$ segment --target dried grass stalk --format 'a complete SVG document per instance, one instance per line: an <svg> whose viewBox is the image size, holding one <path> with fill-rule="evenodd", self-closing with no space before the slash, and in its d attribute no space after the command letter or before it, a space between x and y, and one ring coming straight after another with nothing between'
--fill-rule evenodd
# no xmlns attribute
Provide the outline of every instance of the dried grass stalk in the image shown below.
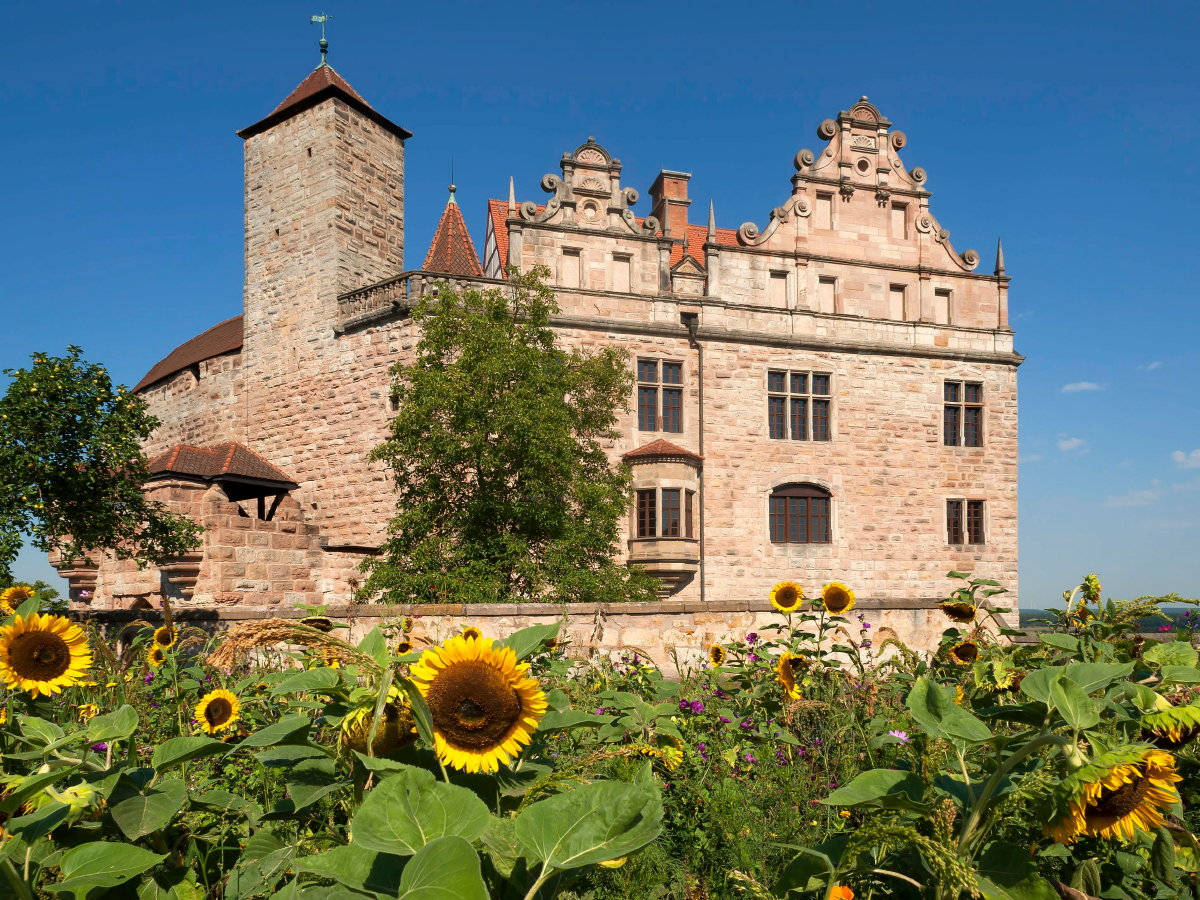
<svg viewBox="0 0 1200 900"><path fill-rule="evenodd" d="M232 669L246 655L255 649L281 644L290 644L321 648L323 652L329 652L344 664L356 664L378 674L379 668L374 659L360 652L350 644L314 628L279 618L273 618L261 621L239 624L229 630L216 650L208 656L208 663L222 670Z"/></svg>

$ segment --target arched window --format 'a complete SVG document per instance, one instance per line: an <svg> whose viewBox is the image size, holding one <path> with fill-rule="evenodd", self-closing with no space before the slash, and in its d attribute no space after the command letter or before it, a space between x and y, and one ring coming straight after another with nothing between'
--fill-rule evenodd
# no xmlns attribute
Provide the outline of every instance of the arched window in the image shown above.
<svg viewBox="0 0 1200 900"><path fill-rule="evenodd" d="M787 484L774 489L769 499L769 530L771 543L829 543L831 539L830 517L831 509L831 494L826 490L813 484Z"/></svg>

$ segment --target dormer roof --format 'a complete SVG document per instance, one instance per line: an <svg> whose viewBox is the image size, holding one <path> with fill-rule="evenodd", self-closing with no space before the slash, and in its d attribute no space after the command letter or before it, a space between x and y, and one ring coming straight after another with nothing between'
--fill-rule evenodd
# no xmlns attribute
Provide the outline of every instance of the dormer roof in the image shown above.
<svg viewBox="0 0 1200 900"><path fill-rule="evenodd" d="M412 133L387 119L371 107L345 79L326 63L322 63L295 88L266 118L237 132L238 136L247 139L263 132L283 121L332 97L336 97L402 140L410 138Z"/></svg>
<svg viewBox="0 0 1200 900"><path fill-rule="evenodd" d="M228 482L274 488L284 491L295 489L298 485L278 468L240 443L227 442L208 446L177 444L150 460L148 466L153 477L180 477L190 480L221 483Z"/></svg>
<svg viewBox="0 0 1200 900"><path fill-rule="evenodd" d="M697 466L702 463L704 457L662 439L658 439L648 444L625 453L622 458L625 462L632 464L654 462L666 460L678 460Z"/></svg>

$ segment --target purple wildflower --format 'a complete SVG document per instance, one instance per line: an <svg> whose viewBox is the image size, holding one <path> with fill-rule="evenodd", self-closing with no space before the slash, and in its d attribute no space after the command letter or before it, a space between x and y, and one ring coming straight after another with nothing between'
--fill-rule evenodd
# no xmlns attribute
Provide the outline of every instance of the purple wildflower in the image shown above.
<svg viewBox="0 0 1200 900"><path fill-rule="evenodd" d="M818 806L820 803L820 801L816 799L813 799L809 801L809 806L812 807Z"/></svg>
<svg viewBox="0 0 1200 900"><path fill-rule="evenodd" d="M747 751L743 757L748 763L752 764L756 764L758 761L751 752Z"/></svg>
<svg viewBox="0 0 1200 900"><path fill-rule="evenodd" d="M757 642L758 638L757 634L752 632L746 635L746 642L748 645L753 646Z"/></svg>
<svg viewBox="0 0 1200 900"><path fill-rule="evenodd" d="M601 707L596 709L595 712L596 715L602 715L608 713L608 708Z"/></svg>
<svg viewBox="0 0 1200 900"><path fill-rule="evenodd" d="M871 623L865 622L861 625L863 629L868 629L871 627Z"/></svg>
<svg viewBox="0 0 1200 900"><path fill-rule="evenodd" d="M156 709L160 708L160 704L156 701L152 701L150 704L151 707Z"/></svg>
<svg viewBox="0 0 1200 900"><path fill-rule="evenodd" d="M739 723L739 727L743 730L751 730L755 727L751 719L748 718Z"/></svg>
<svg viewBox="0 0 1200 900"><path fill-rule="evenodd" d="M869 649L872 645L872 641L869 639L864 639L859 646L863 649Z"/></svg>
<svg viewBox="0 0 1200 900"><path fill-rule="evenodd" d="M1166 632L1171 630L1171 625L1165 624L1158 627L1158 632Z"/></svg>
<svg viewBox="0 0 1200 900"><path fill-rule="evenodd" d="M690 710L691 706L690 702L685 699L680 699L678 705L680 710L685 712Z"/></svg>
<svg viewBox="0 0 1200 900"><path fill-rule="evenodd" d="M91 745L91 750L98 752L104 752L108 750L108 746L105 742L102 742Z"/></svg>
<svg viewBox="0 0 1200 900"><path fill-rule="evenodd" d="M726 693L723 689L717 688L714 695L718 698L724 698L728 695Z"/></svg>
<svg viewBox="0 0 1200 900"><path fill-rule="evenodd" d="M92 596L92 592L87 590L81 590L79 593L79 597L84 599L88 598Z"/></svg>
<svg viewBox="0 0 1200 900"><path fill-rule="evenodd" d="M731 720L723 716L719 716L719 719L721 723L725 724L729 724Z"/></svg>
<svg viewBox="0 0 1200 900"><path fill-rule="evenodd" d="M891 730L887 733L898 740L902 745L906 745L909 741L909 737L905 731L901 730Z"/></svg>
<svg viewBox="0 0 1200 900"><path fill-rule="evenodd" d="M147 673L143 680L145 685L149 685L153 682L154 678L154 674L152 673Z"/></svg>
<svg viewBox="0 0 1200 900"><path fill-rule="evenodd" d="M748 654L748 661L753 662L759 661L760 657L756 654L752 652L752 653Z"/></svg>
<svg viewBox="0 0 1200 900"><path fill-rule="evenodd" d="M699 754L703 761L707 762L709 760L709 756L707 752L706 742L698 742L697 747Z"/></svg>
<svg viewBox="0 0 1200 900"><path fill-rule="evenodd" d="M693 714L699 714L704 712L706 707L702 700L697 699L691 702L690 709Z"/></svg>

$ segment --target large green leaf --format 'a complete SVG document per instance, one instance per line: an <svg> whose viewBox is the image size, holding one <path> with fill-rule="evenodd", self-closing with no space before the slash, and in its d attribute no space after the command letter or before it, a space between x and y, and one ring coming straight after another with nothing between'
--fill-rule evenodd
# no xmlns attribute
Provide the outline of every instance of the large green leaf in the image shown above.
<svg viewBox="0 0 1200 900"><path fill-rule="evenodd" d="M381 669L387 668L389 664L389 655L386 638L379 626L375 626L357 645L358 651L374 659Z"/></svg>
<svg viewBox="0 0 1200 900"><path fill-rule="evenodd" d="M471 841L478 839L487 828L489 817L488 808L475 794L465 788L437 781L431 772L407 766L403 771L385 778L367 796L351 823L355 844L371 850L405 856L412 855L431 841L446 835L456 835Z"/></svg>
<svg viewBox="0 0 1200 900"><path fill-rule="evenodd" d="M995 842L988 846L978 864L978 882L980 891L986 900L1058 900L1058 894L1050 884L1038 874L1037 867L1027 851L1020 847L1002 842Z"/></svg>
<svg viewBox="0 0 1200 900"><path fill-rule="evenodd" d="M125 704L114 712L95 716L89 720L86 733L87 739L91 743L124 740L135 732L140 724L140 720L136 710L133 706Z"/></svg>
<svg viewBox="0 0 1200 900"><path fill-rule="evenodd" d="M16 811L28 800L35 795L41 793L45 787L52 785L60 779L75 772L75 765L43 773L35 773L26 777L23 781L8 793L4 797L0 804L0 813L11 813Z"/></svg>
<svg viewBox="0 0 1200 900"><path fill-rule="evenodd" d="M47 835L65 821L72 808L67 804L54 802L41 807L32 814L9 820L4 825L5 831L17 835L30 845L34 844L38 839Z"/></svg>
<svg viewBox="0 0 1200 900"><path fill-rule="evenodd" d="M1078 685L1087 694L1091 694L1103 689L1116 680L1124 678L1133 672L1134 667L1133 663L1071 663L1064 670L1065 677Z"/></svg>
<svg viewBox="0 0 1200 900"><path fill-rule="evenodd" d="M955 692L953 688L942 686L921 675L916 681L907 699L908 708L920 727L932 736L977 743L989 740L992 736L991 730L975 716L955 703Z"/></svg>
<svg viewBox="0 0 1200 900"><path fill-rule="evenodd" d="M311 725L311 721L308 716L301 714L287 716L275 723L250 735L242 740L240 746L245 747L264 748L284 744L302 744L306 742Z"/></svg>
<svg viewBox="0 0 1200 900"><path fill-rule="evenodd" d="M449 835L434 840L423 847L409 860L402 874L397 900L490 900L487 888L482 876L479 857L468 841L456 835Z"/></svg>
<svg viewBox="0 0 1200 900"><path fill-rule="evenodd" d="M613 716L597 715L581 710L568 709L564 711L549 711L539 723L538 732L545 733L568 730L579 727L587 727L608 724L613 721Z"/></svg>
<svg viewBox="0 0 1200 900"><path fill-rule="evenodd" d="M273 688L271 692L272 697L290 693L298 693L306 691L324 691L329 690L337 686L340 680L339 671L328 667L322 667L304 671L287 678Z"/></svg>
<svg viewBox="0 0 1200 900"><path fill-rule="evenodd" d="M80 900L84 900L91 888L116 886L149 869L165 858L166 854L157 854L135 846L111 842L92 842L72 849L61 857L58 865L64 879L57 884L43 886L45 890L52 892L72 892Z"/></svg>
<svg viewBox="0 0 1200 900"><path fill-rule="evenodd" d="M326 879L330 879L352 888L394 896L398 891L406 859L400 856L372 851L355 843L334 848L320 854L295 860L295 866L298 871L310 873Z"/></svg>
<svg viewBox="0 0 1200 900"><path fill-rule="evenodd" d="M255 754L255 758L265 766L283 768L292 766L304 760L324 757L328 759L328 754L318 747L304 744L283 745L267 749Z"/></svg>
<svg viewBox="0 0 1200 900"><path fill-rule="evenodd" d="M541 648L545 641L557 637L561 627L561 621L545 625L535 625L520 630L512 634L502 641L496 642L499 646L512 648L518 662L522 661L532 655Z"/></svg>
<svg viewBox="0 0 1200 900"><path fill-rule="evenodd" d="M1021 692L1032 699L1046 704L1050 703L1050 684L1065 672L1066 667L1062 666L1042 668L1029 673L1022 681L1020 687Z"/></svg>
<svg viewBox="0 0 1200 900"><path fill-rule="evenodd" d="M515 831L528 859L543 862L544 868L565 870L593 864L625 856L649 844L661 832L663 811L661 798L656 785L648 788L644 783L594 782L531 804L516 817Z"/></svg>
<svg viewBox="0 0 1200 900"><path fill-rule="evenodd" d="M330 793L350 783L339 777L332 761L326 758L304 760L291 769L288 775L287 785L289 797L293 801L295 810L303 809Z"/></svg>
<svg viewBox="0 0 1200 900"><path fill-rule="evenodd" d="M178 866L165 872L143 879L137 890L137 900L204 900L204 891L197 882L195 871L185 866Z"/></svg>
<svg viewBox="0 0 1200 900"><path fill-rule="evenodd" d="M1193 684L1200 683L1200 669L1186 666L1163 666L1161 669L1161 674L1164 681L1168 682L1188 684Z"/></svg>
<svg viewBox="0 0 1200 900"><path fill-rule="evenodd" d="M218 740L202 737L180 737L167 740L155 748L152 763L155 770L161 772L169 767L202 757L214 755L229 750L228 745Z"/></svg>
<svg viewBox="0 0 1200 900"><path fill-rule="evenodd" d="M924 790L922 779L914 773L894 770L875 769L860 774L849 784L836 790L821 802L833 806L867 806L885 809L905 809L930 813L932 808L921 802Z"/></svg>
<svg viewBox="0 0 1200 900"><path fill-rule="evenodd" d="M812 891L823 891L834 874L849 841L849 834L840 834L825 842L812 848L805 847L797 848L800 852L785 869L774 886L773 893L779 897L788 896L788 892L793 890L805 893Z"/></svg>
<svg viewBox="0 0 1200 900"><path fill-rule="evenodd" d="M208 791L202 795L192 800L193 806L214 811L224 811L244 816L254 822L263 815L263 808L255 802L239 795L223 790L217 789Z"/></svg>
<svg viewBox="0 0 1200 900"><path fill-rule="evenodd" d="M57 725L36 716L18 715L17 719L22 734L34 744L40 746L51 744L64 736L64 731Z"/></svg>
<svg viewBox="0 0 1200 900"><path fill-rule="evenodd" d="M1169 830L1165 827L1159 827L1155 833L1155 838L1150 853L1150 867L1153 877L1168 884L1173 884L1176 879L1175 871L1176 861L1174 840Z"/></svg>
<svg viewBox="0 0 1200 900"><path fill-rule="evenodd" d="M1079 647L1079 642L1078 638L1068 635L1059 633L1046 633L1039 635L1039 639L1042 644L1058 649L1070 652L1078 651Z"/></svg>
<svg viewBox="0 0 1200 900"><path fill-rule="evenodd" d="M1050 683L1050 699L1053 706L1072 728L1080 730L1092 727L1099 722L1099 715L1096 705L1084 690L1067 676Z"/></svg>
<svg viewBox="0 0 1200 900"><path fill-rule="evenodd" d="M179 811L187 796L187 785L180 779L164 779L153 788L141 789L129 778L121 777L109 798L111 813L114 821L128 840L134 841L167 825Z"/></svg>
<svg viewBox="0 0 1200 900"><path fill-rule="evenodd" d="M1174 640L1156 643L1144 650L1143 659L1148 662L1163 666L1176 666L1195 667L1200 657L1200 653L1187 641Z"/></svg>

